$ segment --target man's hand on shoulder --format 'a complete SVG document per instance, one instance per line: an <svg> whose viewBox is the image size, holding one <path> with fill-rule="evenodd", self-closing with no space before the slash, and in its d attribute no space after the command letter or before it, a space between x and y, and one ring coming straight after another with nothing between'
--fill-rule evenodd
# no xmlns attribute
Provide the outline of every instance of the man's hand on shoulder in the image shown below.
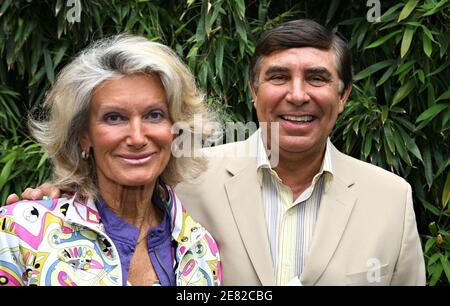
<svg viewBox="0 0 450 306"><path fill-rule="evenodd" d="M44 197L51 198L58 198L60 195L60 191L56 186L49 183L44 183L44 184L36 188L26 188L24 192L22 194L22 198L26 200L40 200L44 198ZM12 204L20 200L19 196L16 194L12 194L7 197L6 203L7 205Z"/></svg>

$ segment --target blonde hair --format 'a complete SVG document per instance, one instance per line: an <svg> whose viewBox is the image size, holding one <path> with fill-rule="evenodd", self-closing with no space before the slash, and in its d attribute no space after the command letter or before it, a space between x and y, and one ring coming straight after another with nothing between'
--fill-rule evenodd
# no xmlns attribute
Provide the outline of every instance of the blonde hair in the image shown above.
<svg viewBox="0 0 450 306"><path fill-rule="evenodd" d="M53 182L62 190L85 193L95 197L97 194L95 162L92 156L88 161L83 161L80 137L88 127L88 121L91 96L96 87L106 80L117 79L123 76L141 73L159 76L167 96L170 116L174 123L184 121L192 135L200 132L203 140L211 131L209 127L214 115L205 107L203 94L198 90L193 76L185 65L169 47L142 37L129 34L119 34L96 42L84 50L76 57L60 72L54 85L46 96L44 107L48 109L48 119L44 121L30 119L29 124L32 134L46 149L54 166L53 175ZM176 158L172 155L161 176L165 183L173 186L185 179L193 178L206 169L206 159L199 157L184 157Z"/></svg>

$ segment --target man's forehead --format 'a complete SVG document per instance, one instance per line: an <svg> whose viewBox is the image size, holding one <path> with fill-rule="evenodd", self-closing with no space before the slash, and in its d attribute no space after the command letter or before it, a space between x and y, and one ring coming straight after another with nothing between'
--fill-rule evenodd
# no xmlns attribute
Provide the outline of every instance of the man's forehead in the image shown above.
<svg viewBox="0 0 450 306"><path fill-rule="evenodd" d="M303 70L316 70L318 73L320 69L327 70L331 73L336 73L337 71L333 53L331 49L328 50L311 47L303 47L301 48L293 48L276 50L267 55L263 56L261 59L261 64L262 72L266 73L270 69L270 71L278 70L280 71L284 69L288 70L295 69L299 67Z"/></svg>

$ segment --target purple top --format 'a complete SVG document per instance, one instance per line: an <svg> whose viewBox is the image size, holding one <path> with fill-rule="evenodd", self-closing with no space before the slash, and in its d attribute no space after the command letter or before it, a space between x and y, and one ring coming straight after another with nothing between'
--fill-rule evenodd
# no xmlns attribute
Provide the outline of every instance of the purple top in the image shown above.
<svg viewBox="0 0 450 306"><path fill-rule="evenodd" d="M154 269L161 285L164 286L176 286L174 267L173 269L172 248L171 224L166 205L155 191L152 197L152 201L164 214L163 219L160 225L149 229L147 237L148 252ZM123 286L127 285L128 275L131 260L136 248L139 232L138 228L128 223L112 211L100 196L96 204L106 233L110 237L117 249L120 256L123 279Z"/></svg>

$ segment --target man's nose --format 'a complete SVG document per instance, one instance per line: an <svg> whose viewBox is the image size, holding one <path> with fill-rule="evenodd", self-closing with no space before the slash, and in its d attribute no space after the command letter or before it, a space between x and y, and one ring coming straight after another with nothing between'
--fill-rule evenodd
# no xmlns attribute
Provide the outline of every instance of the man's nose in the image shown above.
<svg viewBox="0 0 450 306"><path fill-rule="evenodd" d="M140 148L146 145L148 141L147 136L146 138L145 128L141 120L137 119L138 120L134 120L130 121L129 134L127 138L127 145L132 146L138 148Z"/></svg>
<svg viewBox="0 0 450 306"><path fill-rule="evenodd" d="M288 102L292 103L293 104L300 105L304 103L309 101L310 99L309 95L307 91L307 86L304 81L303 79L293 79L290 84L289 91L286 97Z"/></svg>

